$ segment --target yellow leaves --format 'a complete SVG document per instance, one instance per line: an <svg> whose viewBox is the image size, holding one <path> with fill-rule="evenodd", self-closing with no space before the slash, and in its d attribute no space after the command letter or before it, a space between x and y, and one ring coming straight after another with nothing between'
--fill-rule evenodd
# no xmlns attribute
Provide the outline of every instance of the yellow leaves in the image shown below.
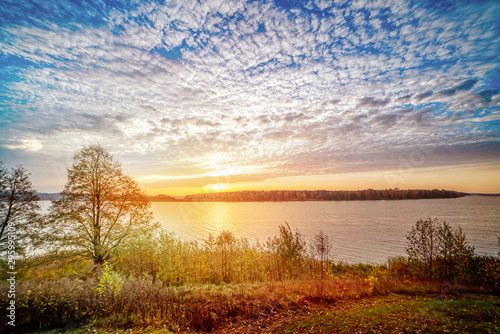
<svg viewBox="0 0 500 334"><path fill-rule="evenodd" d="M365 279L365 281L369 284L370 288L369 289L370 293L374 292L375 290L377 293L379 286L379 278L376 277L372 275L372 276L369 277L369 279Z"/></svg>
<svg viewBox="0 0 500 334"><path fill-rule="evenodd" d="M334 278L335 274L334 275L333 269L330 263L325 263L327 262L323 263L323 267L322 269L324 274L326 278Z"/></svg>
<svg viewBox="0 0 500 334"><path fill-rule="evenodd" d="M99 281L96 290L101 297L105 297L108 295L116 295L120 291L123 281L120 275L115 272L106 264L103 268L101 276L99 277Z"/></svg>

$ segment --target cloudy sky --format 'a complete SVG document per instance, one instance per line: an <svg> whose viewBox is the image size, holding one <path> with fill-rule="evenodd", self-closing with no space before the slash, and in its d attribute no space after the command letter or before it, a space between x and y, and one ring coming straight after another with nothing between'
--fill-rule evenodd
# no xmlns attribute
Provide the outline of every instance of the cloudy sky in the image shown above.
<svg viewBox="0 0 500 334"><path fill-rule="evenodd" d="M189 0L161 1L1 1L0 16L0 159L10 166L21 164L30 171L36 189L47 192L62 190L73 154L84 145L98 143L106 147L147 192L177 195L216 190L275 189L445 188L471 192L500 192L500 2L494 1L284 1Z"/></svg>

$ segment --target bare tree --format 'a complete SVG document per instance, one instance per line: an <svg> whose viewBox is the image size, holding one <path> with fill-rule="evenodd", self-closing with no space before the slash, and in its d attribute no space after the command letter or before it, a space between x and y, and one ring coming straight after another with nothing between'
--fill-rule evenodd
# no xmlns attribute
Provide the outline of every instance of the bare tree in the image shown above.
<svg viewBox="0 0 500 334"><path fill-rule="evenodd" d="M407 243L406 252L409 256L410 260L423 267L425 276L430 279L437 277L436 274L445 279L459 276L464 277L467 275L471 261L474 256L474 247L469 245L466 237L461 228L454 230L446 221L439 225L438 218L434 219L428 218L426 221L419 220L407 235Z"/></svg>
<svg viewBox="0 0 500 334"><path fill-rule="evenodd" d="M21 245L19 242L21 238L25 237L28 230L29 222L35 219L37 212L40 208L37 202L39 198L29 179L29 173L21 166L9 169L3 167L3 163L0 161L0 251L4 252L7 247L7 241L8 237L6 232L10 227L14 232L15 237L10 240L16 239L17 247L18 251Z"/></svg>
<svg viewBox="0 0 500 334"><path fill-rule="evenodd" d="M68 169L68 180L59 200L53 202L50 211L50 216L55 225L54 233L58 233L58 239L62 247L90 257L98 267L110 259L113 250L134 230L152 227L152 214L148 198L141 190L133 179L123 174L121 166L100 144L84 147L75 154L73 166Z"/></svg>
<svg viewBox="0 0 500 334"><path fill-rule="evenodd" d="M452 276L452 272L454 265L454 255L456 247L456 242L454 234L452 229L447 222L443 222L443 224L438 227L439 249L440 265L441 273L445 278L449 278Z"/></svg>
<svg viewBox="0 0 500 334"><path fill-rule="evenodd" d="M332 244L329 237L321 230L315 237L315 238L311 244L311 250L314 258L319 259L320 265L321 277L324 278L325 269L324 266L330 259L332 251Z"/></svg>

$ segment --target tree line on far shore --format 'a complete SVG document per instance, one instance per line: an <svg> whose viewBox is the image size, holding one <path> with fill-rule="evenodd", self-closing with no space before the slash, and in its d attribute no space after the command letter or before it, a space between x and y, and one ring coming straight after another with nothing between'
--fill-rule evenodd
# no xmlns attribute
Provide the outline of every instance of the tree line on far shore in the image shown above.
<svg viewBox="0 0 500 334"><path fill-rule="evenodd" d="M332 201L387 200L421 199L454 198L463 197L470 194L450 190L438 189L404 189L393 188L381 190L367 189L354 191L340 190L279 190L237 191L210 193L204 193L189 195L182 197L176 197L164 194L154 195L148 195L149 200L153 202L191 202L202 201L225 202L255 202L274 201L278 202L287 201ZM38 196L43 200L54 200L59 199L60 194L56 193L39 193Z"/></svg>
<svg viewBox="0 0 500 334"><path fill-rule="evenodd" d="M184 201L213 201L236 202L271 201L338 201L361 200L393 200L416 199L453 198L466 196L468 194L459 192L441 189L434 189L430 190L422 189L404 189L393 188L381 190L368 189L353 191L331 190L301 190L297 191L289 190L255 191L245 191L206 193L185 196ZM171 200L175 200L174 198L164 195L160 195L150 198L154 201Z"/></svg>

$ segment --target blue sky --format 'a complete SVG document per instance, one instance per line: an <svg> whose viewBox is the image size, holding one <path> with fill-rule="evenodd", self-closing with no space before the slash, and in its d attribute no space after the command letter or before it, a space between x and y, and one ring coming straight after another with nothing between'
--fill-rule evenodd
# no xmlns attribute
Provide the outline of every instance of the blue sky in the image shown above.
<svg viewBox="0 0 500 334"><path fill-rule="evenodd" d="M214 183L259 188L286 179L291 188L316 187L303 181L305 176L318 181L318 188L338 189L338 175L366 173L384 180L374 187L405 186L404 182L392 185L387 173L396 173L392 180L412 180L408 185L419 187L417 174L428 169L435 173L443 168L466 168L471 174L486 169L490 177L500 170L500 3L496 1L164 1L3 1L0 10L0 159L11 165L22 164L31 171L35 186L44 192L61 190L73 155L82 145L100 142L122 162L125 170L151 192L190 192ZM406 177L409 170L419 172Z"/></svg>

